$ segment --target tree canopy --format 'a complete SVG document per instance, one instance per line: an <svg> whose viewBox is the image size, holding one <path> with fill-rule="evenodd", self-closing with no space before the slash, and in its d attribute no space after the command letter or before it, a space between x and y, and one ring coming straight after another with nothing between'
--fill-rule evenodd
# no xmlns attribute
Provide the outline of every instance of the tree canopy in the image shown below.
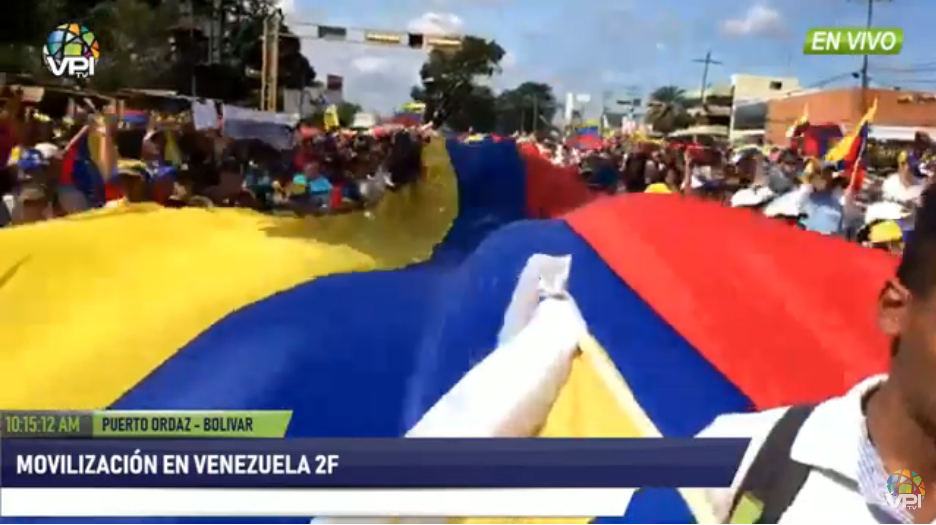
<svg viewBox="0 0 936 525"><path fill-rule="evenodd" d="M438 124L443 122L455 131L493 132L497 122L496 98L491 88L478 81L491 78L498 70L506 51L494 41L469 36L464 38L460 48L453 50L433 49L420 71L422 86L414 87L411 93L412 99L426 103L426 115Z"/></svg>
<svg viewBox="0 0 936 525"><path fill-rule="evenodd" d="M652 126L655 132L668 133L688 126L692 122L684 106L684 90L675 86L663 86L658 88L651 94L645 119L646 123Z"/></svg>
<svg viewBox="0 0 936 525"><path fill-rule="evenodd" d="M499 94L497 98L498 130L504 134L510 134L516 132L535 132L550 127L558 106L552 87L547 84L537 82L527 81L512 89L506 90Z"/></svg>
<svg viewBox="0 0 936 525"><path fill-rule="evenodd" d="M73 20L85 24L101 41L102 55L89 86L107 90L131 87L171 89L183 93L232 100L250 98L261 81L246 74L248 70L260 71L262 58L262 38L264 19L277 9L275 0L249 0L221 3L221 12L216 12L210 0L12 0L7 12L12 16L0 18L0 67L9 72L21 71L44 81L53 81L42 64L41 47L55 24ZM281 87L293 89L314 85L317 73L300 50L300 41L284 23L281 27L279 67ZM223 20L220 63L210 64L205 37L200 35L198 19Z"/></svg>
<svg viewBox="0 0 936 525"><path fill-rule="evenodd" d="M344 127L348 127L353 123L355 115L363 109L360 105L347 101L343 101L336 105L340 124ZM324 125L324 114L326 108L323 106L318 108L313 114L309 116L307 120L311 125L320 126Z"/></svg>

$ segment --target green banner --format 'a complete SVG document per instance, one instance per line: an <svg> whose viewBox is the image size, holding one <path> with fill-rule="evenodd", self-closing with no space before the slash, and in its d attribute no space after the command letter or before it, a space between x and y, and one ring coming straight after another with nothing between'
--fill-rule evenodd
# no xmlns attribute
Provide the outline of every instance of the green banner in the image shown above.
<svg viewBox="0 0 936 525"><path fill-rule="evenodd" d="M803 49L804 54L809 55L898 55L902 49L904 38L903 30L897 27L879 28L845 27L822 27L810 29L806 36Z"/></svg>
<svg viewBox="0 0 936 525"><path fill-rule="evenodd" d="M56 438L87 437L91 436L92 428L92 413L85 411L5 411L0 414L0 438Z"/></svg>
<svg viewBox="0 0 936 525"><path fill-rule="evenodd" d="M292 413L289 409L280 411L97 411L93 413L93 437L132 437L147 438L170 437L201 438L284 438Z"/></svg>

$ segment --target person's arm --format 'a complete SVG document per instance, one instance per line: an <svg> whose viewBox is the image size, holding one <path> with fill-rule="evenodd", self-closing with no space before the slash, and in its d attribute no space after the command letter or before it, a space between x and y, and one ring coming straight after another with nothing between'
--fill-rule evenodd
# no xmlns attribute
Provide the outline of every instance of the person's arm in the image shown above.
<svg viewBox="0 0 936 525"><path fill-rule="evenodd" d="M691 195L693 192L692 188L693 166L691 157L687 151L684 156L684 177L680 188L680 192L685 195Z"/></svg>
<svg viewBox="0 0 936 525"><path fill-rule="evenodd" d="M76 147L80 140L87 134L90 129L90 125L86 124L69 140L69 142L62 151L63 155L70 151L72 148Z"/></svg>

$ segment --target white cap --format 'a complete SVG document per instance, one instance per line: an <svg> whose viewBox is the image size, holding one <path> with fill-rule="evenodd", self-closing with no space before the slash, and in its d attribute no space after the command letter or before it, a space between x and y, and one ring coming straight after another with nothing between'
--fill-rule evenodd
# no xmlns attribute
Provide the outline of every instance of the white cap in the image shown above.
<svg viewBox="0 0 936 525"><path fill-rule="evenodd" d="M54 144L46 142L42 142L35 145L33 148L41 153L45 159L50 159L54 158L58 156L60 152L60 148Z"/></svg>
<svg viewBox="0 0 936 525"><path fill-rule="evenodd" d="M767 205L764 209L764 214L769 217L798 217L802 215L802 193L798 190L793 190L779 196Z"/></svg>
<svg viewBox="0 0 936 525"><path fill-rule="evenodd" d="M732 195L731 202L731 207L754 207L759 206L771 200L774 196L774 192L767 187L763 186L740 189Z"/></svg>
<svg viewBox="0 0 936 525"><path fill-rule="evenodd" d="M880 201L869 205L866 210L864 220L865 224L869 224L880 221L887 220L898 220L906 218L910 216L911 212L899 203L888 201Z"/></svg>

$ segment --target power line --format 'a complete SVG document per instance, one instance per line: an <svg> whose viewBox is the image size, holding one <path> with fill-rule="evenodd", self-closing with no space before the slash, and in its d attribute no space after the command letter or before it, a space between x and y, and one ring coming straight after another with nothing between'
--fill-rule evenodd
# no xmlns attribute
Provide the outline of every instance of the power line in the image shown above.
<svg viewBox="0 0 936 525"><path fill-rule="evenodd" d="M936 69L936 61L930 61L902 66L890 66L871 63L871 67L875 69L899 72L914 72L919 70Z"/></svg>
<svg viewBox="0 0 936 525"><path fill-rule="evenodd" d="M824 79L815 82L811 84L808 88L814 89L823 87L827 85L838 81L857 77L859 73L854 71L851 71L828 77Z"/></svg>
<svg viewBox="0 0 936 525"><path fill-rule="evenodd" d="M936 79L900 79L899 82L895 82L894 84L936 84Z"/></svg>
<svg viewBox="0 0 936 525"><path fill-rule="evenodd" d="M871 71L880 74L901 78L911 78L918 75L930 75L936 72L936 67L932 67L930 68L920 69L912 71L897 71L885 69L872 68Z"/></svg>
<svg viewBox="0 0 936 525"><path fill-rule="evenodd" d="M869 61L869 57L866 53L862 59L861 77L862 101L862 111L867 111L867 91L869 87L870 80L868 75ZM866 2L867 9L866 14L866 28L870 29L873 21L874 7L874 3L884 1L889 2L893 0L857 0Z"/></svg>
<svg viewBox="0 0 936 525"><path fill-rule="evenodd" d="M704 64L702 76L700 97L703 107L706 101L706 89L709 69L710 65L722 65L722 62L712 59L712 52L708 51L705 57L700 59L694 59L693 63L700 63Z"/></svg>

